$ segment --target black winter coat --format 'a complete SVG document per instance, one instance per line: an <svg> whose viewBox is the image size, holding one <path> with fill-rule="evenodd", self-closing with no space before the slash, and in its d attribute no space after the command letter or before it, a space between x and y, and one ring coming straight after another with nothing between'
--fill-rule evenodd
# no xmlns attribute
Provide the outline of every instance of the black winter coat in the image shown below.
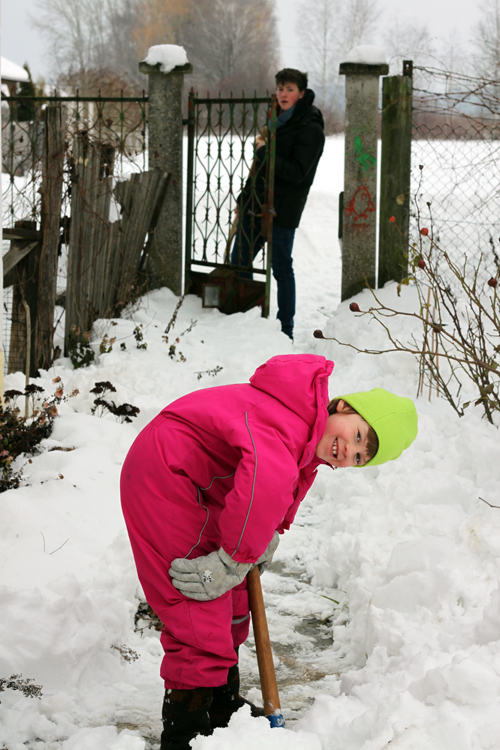
<svg viewBox="0 0 500 750"><path fill-rule="evenodd" d="M306 89L305 96L296 103L292 118L276 130L276 147L274 197L274 205L276 213L273 226L292 228L298 227L307 198L325 142L323 117L319 109L313 105L315 94L311 89ZM260 174L265 175L265 149L261 148L256 153L256 160L261 163ZM249 194L251 180L248 180L239 202L241 206ZM263 193L263 184L258 191Z"/></svg>

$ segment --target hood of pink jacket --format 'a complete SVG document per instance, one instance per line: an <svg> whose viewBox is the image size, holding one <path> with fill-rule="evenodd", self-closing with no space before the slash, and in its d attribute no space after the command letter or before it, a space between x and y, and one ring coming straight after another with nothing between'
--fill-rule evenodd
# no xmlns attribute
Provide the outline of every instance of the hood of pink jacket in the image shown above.
<svg viewBox="0 0 500 750"><path fill-rule="evenodd" d="M302 418L313 431L302 457L299 468L312 460L316 446L323 435L326 424L327 415L326 408L329 402L328 389L328 379L334 367L334 363L322 356L306 354L302 355L280 355L272 358L258 368L250 380L252 386L261 390L279 400L282 404Z"/></svg>

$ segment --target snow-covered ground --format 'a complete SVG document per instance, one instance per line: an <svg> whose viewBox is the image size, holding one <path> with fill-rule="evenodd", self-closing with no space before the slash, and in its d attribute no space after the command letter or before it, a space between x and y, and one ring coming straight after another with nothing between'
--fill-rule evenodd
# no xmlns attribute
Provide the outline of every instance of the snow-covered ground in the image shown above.
<svg viewBox="0 0 500 750"><path fill-rule="evenodd" d="M122 461L137 432L168 402L194 389L247 380L259 364L277 353L314 352L335 360L330 396L380 386L410 397L417 395L418 364L410 355L396 354L372 357L311 336L314 329L358 345L384 346L383 332L339 303L340 255L337 238L337 197L342 181L342 139L330 137L294 248L298 295L295 344L282 335L273 316L262 320L258 310L229 316L204 308L195 296L186 297L167 345L162 337L178 301L167 289L153 292L119 320L98 322L94 343L97 348L104 334L117 338L112 350L90 367L74 371L69 360L61 359L38 380L51 393L53 377L61 376L66 392L78 387L79 395L63 404L52 435L31 462L24 461L24 486L0 495L2 526L0 553L2 559L0 677L18 673L44 687L40 701L6 689L0 697L0 746L13 750L144 750L158 746L163 688L158 674L162 650L155 630L134 631L134 616L142 598L119 505L118 482ZM487 506L480 498L499 506L499 434L471 407L460 420L448 404L427 394L416 401L420 427L416 443L395 463L361 470L321 471L289 532L284 535L272 567L262 578L287 729L271 729L265 719L254 720L242 709L227 728L193 742L194 750L484 750L500 748L500 586L500 510ZM92 389L97 381L111 381L118 390L113 399L140 407L141 413L132 424L118 424L112 416L91 416ZM256 660L251 636L240 656L247 696L258 701ZM404 288L399 299L393 284L379 293L390 306L415 306L415 290ZM5 387L23 389L23 374L7 375ZM147 349L137 349L132 330L141 324ZM412 334L407 321L394 321L395 331L403 338ZM123 659L123 645L139 654L135 662ZM362 310L370 303L368 291L356 297Z"/></svg>

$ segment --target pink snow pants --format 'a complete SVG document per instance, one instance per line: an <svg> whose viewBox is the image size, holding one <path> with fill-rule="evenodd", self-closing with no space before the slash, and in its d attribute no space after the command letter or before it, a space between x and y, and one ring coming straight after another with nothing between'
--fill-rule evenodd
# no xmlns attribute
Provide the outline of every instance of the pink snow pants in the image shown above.
<svg viewBox="0 0 500 750"><path fill-rule="evenodd" d="M147 601L164 624L161 639L164 655L160 673L168 689L191 689L197 687L216 687L226 683L228 669L237 662L235 648L247 639L249 628L249 607L246 581L215 600L202 602L187 598L172 585L168 570L173 559L187 556L191 559L208 554L221 546L218 530L218 520L222 507L219 503L209 507L210 513L207 523L207 512L199 505L197 488L184 472L173 472L166 463L165 433L162 429L162 420L157 418L142 431L127 455L121 474L121 502L138 573ZM201 495L201 502L206 506L210 500ZM228 479L227 492L231 488Z"/></svg>

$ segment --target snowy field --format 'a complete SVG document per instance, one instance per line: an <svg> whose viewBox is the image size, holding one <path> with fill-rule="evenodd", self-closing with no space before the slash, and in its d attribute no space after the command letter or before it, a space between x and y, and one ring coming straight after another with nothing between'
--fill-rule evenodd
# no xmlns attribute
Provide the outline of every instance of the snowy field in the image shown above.
<svg viewBox="0 0 500 750"><path fill-rule="evenodd" d="M119 505L118 482L122 462L138 431L172 400L194 389L247 380L257 366L276 353L313 352L334 360L330 396L378 386L415 398L419 365L410 355L396 354L374 358L311 336L314 329L361 346L384 347L384 333L340 304L340 254L337 238L337 198L342 182L342 138L329 138L294 247L299 302L294 345L281 333L273 315L263 320L257 310L229 316L202 307L199 299L190 295L182 304L168 345L161 339L178 301L168 290L155 290L119 320L98 322L95 332L96 349L105 333L117 338L112 350L89 368L76 370L63 358L37 382L53 393L53 378L61 376L66 392L78 387L79 395L62 405L51 437L29 464L25 459L23 487L0 495L2 580L1 595L0 678L20 673L43 687L40 701L6 689L0 703L0 747L12 750L148 750L158 747L163 689L159 674L161 646L154 630L134 631L134 616L142 598ZM193 742L194 750L494 750L500 748L500 509L489 508L480 498L500 506L499 434L471 407L460 420L446 401L418 398L419 436L400 460L378 467L331 472L323 466L291 529L282 538L276 558L263 583L286 729L271 729L266 719L251 719L243 708L227 728ZM107 380L116 386L115 402L130 402L142 411L132 424L118 424L112 416L91 416L94 383ZM240 655L246 696L259 701L256 659L251 636ZM388 306L415 307L414 290L405 287L399 299L392 283L379 293ZM23 389L23 374L7 375L5 387ZM132 330L141 324L147 349L137 349ZM402 337L412 334L408 322L395 322L395 332ZM132 648L140 658L127 662L116 647ZM362 310L370 304L368 291L356 296ZM180 336L173 358L168 348ZM214 377L206 371L222 368Z"/></svg>

